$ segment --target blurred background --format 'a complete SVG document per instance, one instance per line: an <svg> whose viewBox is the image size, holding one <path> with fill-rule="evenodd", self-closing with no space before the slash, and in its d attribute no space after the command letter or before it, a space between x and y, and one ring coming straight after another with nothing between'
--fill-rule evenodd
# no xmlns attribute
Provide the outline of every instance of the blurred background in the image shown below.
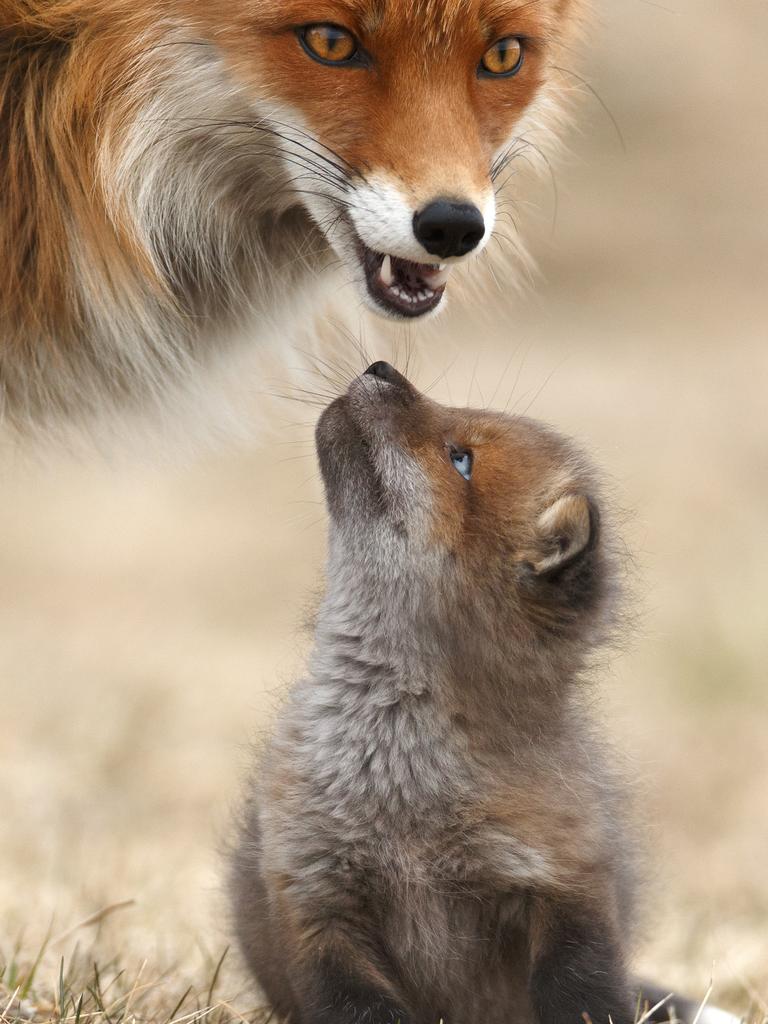
<svg viewBox="0 0 768 1024"><path fill-rule="evenodd" d="M533 202L525 235L541 269L531 289L500 295L493 309L455 308L433 327L379 339L369 323L359 331L372 358L410 359L411 377L441 400L505 406L546 420L583 441L608 474L636 566L634 633L601 677L615 738L634 764L646 825L649 883L637 965L669 983L702 996L713 976L719 1001L739 1009L768 1002L768 290L768 6L764 0L614 0L599 5L597 25L572 63L602 100L573 78L577 117L556 167L557 204L548 180L522 197ZM326 523L310 440L316 406L270 398L268 425L255 441L159 460L150 441L137 455L42 458L3 443L0 471L0 945L36 942L119 900L135 901L114 914L102 940L138 962L148 956L187 969L228 942L219 889L219 854L250 738L265 725L308 648L301 620L320 584ZM253 392L329 391L321 377L252 365ZM325 354L340 367L363 368L363 358L351 340L341 336Z"/></svg>

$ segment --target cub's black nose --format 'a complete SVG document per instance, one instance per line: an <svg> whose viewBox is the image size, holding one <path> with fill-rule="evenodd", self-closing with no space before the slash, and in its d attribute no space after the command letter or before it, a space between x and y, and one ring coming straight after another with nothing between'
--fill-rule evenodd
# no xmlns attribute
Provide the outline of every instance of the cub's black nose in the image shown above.
<svg viewBox="0 0 768 1024"><path fill-rule="evenodd" d="M484 237L485 226L482 214L476 206L440 198L415 214L413 220L413 227L416 238L430 254L443 258L463 256L475 249Z"/></svg>
<svg viewBox="0 0 768 1024"><path fill-rule="evenodd" d="M370 375L381 379L389 383L396 383L401 377L392 365L385 361L376 361L369 366L365 372L366 375Z"/></svg>

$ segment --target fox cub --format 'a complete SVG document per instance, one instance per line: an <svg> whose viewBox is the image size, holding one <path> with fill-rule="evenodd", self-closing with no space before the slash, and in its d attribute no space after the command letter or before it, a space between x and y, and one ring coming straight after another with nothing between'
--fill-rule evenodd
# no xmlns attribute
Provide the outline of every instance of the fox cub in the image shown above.
<svg viewBox="0 0 768 1024"><path fill-rule="evenodd" d="M580 1024L627 1024L636 1018L636 995L624 969L633 901L633 843L621 823L624 800L605 735L591 724L580 678L596 645L604 639L614 608L615 562L602 520L599 488L590 465L570 442L530 419L490 412L443 408L420 393L388 363L375 363L326 409L317 428L317 447L331 517L327 582L307 677L294 687L251 786L231 867L231 898L241 950L278 1014L296 1024L439 1024Z"/></svg>

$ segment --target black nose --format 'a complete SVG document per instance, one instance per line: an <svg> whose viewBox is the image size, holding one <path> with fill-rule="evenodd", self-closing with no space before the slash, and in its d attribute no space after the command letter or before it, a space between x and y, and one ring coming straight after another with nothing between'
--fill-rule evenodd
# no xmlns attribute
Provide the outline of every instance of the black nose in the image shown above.
<svg viewBox="0 0 768 1024"><path fill-rule="evenodd" d="M401 377L392 365L385 361L376 361L369 366L365 372L366 375L370 375L381 379L389 383L396 383Z"/></svg>
<svg viewBox="0 0 768 1024"><path fill-rule="evenodd" d="M429 253L442 258L463 256L475 249L484 236L485 226L482 214L475 205L443 199L438 199L414 215L413 226L416 238Z"/></svg>

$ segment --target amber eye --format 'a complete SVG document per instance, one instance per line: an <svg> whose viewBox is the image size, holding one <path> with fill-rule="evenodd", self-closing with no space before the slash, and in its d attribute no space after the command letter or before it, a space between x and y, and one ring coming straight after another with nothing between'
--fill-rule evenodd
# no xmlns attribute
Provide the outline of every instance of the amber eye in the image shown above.
<svg viewBox="0 0 768 1024"><path fill-rule="evenodd" d="M358 55L358 44L352 33L342 27L331 24L314 24L301 29L299 33L299 38L304 48L313 59L326 64L336 65L351 63Z"/></svg>
<svg viewBox="0 0 768 1024"><path fill-rule="evenodd" d="M480 65L480 72L486 75L500 77L510 77L518 72L523 64L524 54L523 42L519 37L511 36L498 41L485 52Z"/></svg>

